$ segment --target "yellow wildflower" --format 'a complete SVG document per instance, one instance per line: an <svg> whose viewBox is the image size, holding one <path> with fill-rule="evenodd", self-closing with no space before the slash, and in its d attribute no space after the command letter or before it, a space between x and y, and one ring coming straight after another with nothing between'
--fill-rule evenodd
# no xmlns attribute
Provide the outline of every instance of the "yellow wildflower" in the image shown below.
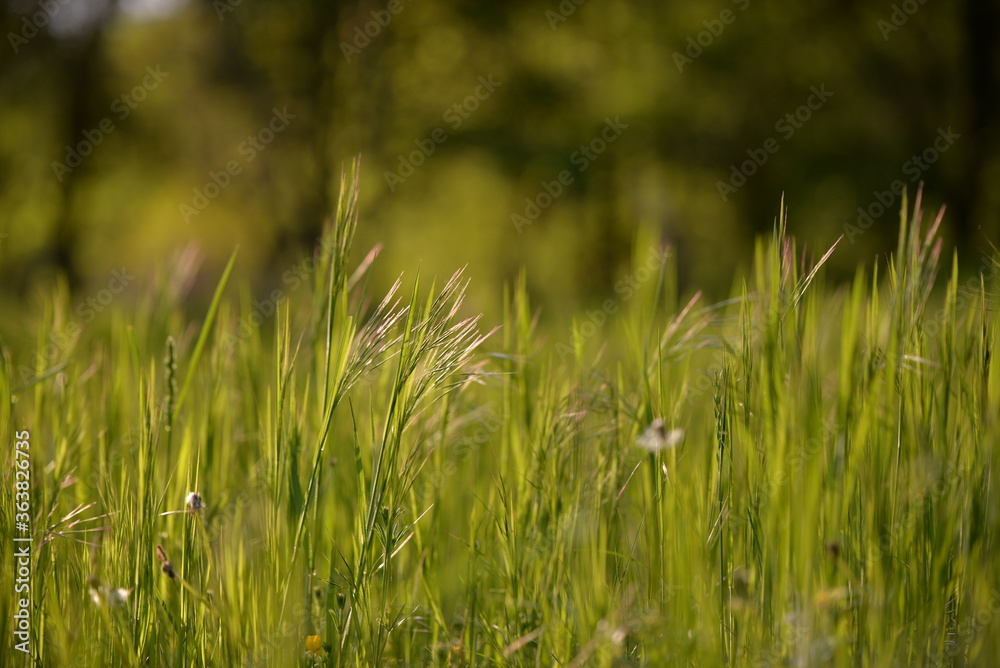
<svg viewBox="0 0 1000 668"><path fill-rule="evenodd" d="M310 635L306 637L305 642L306 653L314 658L318 657L323 648L323 642L319 635Z"/></svg>

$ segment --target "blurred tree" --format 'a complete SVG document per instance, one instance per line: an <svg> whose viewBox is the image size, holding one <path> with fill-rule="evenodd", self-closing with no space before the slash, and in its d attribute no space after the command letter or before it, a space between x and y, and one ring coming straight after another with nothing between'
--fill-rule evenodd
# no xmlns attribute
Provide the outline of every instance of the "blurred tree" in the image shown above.
<svg viewBox="0 0 1000 668"><path fill-rule="evenodd" d="M46 260L75 280L93 280L121 257L144 267L169 247L195 240L218 263L239 243L242 268L266 289L300 248L313 244L332 201L341 162L359 151L364 157L362 245L386 241L384 262L393 268L444 274L469 261L478 308L496 307L498 285L526 263L541 302L566 311L612 293L640 225L678 247L684 280L722 295L756 232L770 230L782 192L786 193L793 228L813 246L827 246L896 180L927 182L927 202L947 202L954 241L977 249L1000 232L1000 197L987 183L999 169L997 4L869 4L840 0L762 5L745 0L664 4L645 1L513 3L486 6L461 0L368 0L357 2L202 0L123 0L43 4L9 0L1 22L10 47L0 64L0 166L4 240L0 271L6 285L24 285ZM863 235L837 253L830 266L849 273L855 261L894 242L897 201ZM145 67L161 67L168 77L123 119L111 112L111 104L142 80ZM107 117L115 127L80 165L58 179L52 167ZM910 157L932 147L939 129L951 127L961 138L914 179L902 170ZM240 149L265 129L275 110L287 110L292 120L251 158ZM565 171L568 182L523 230L513 223ZM598 142L608 118L627 127L593 156L581 160L581 149ZM777 143L764 164L743 167L770 139ZM833 93L816 108L803 107L818 86ZM722 198L719 184L733 182L746 181ZM234 160L240 173L220 176ZM183 206L206 204L186 217Z"/></svg>

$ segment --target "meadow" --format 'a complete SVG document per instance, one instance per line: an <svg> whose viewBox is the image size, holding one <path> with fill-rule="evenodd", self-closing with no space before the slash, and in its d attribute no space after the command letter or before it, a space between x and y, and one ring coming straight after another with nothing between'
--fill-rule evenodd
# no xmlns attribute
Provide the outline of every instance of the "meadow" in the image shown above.
<svg viewBox="0 0 1000 668"><path fill-rule="evenodd" d="M505 287L503 320L485 323L463 303L465 280L425 276L380 295L366 289L371 272L393 272L366 249L354 248L358 187L356 164L342 178L340 200L313 255L303 257L275 293L260 295L229 280L238 252L220 276L209 308L193 317L184 306L195 266L182 255L147 282L140 278L83 324L65 285L41 294L35 312L5 315L24 324L23 337L2 343L0 430L8 444L0 504L0 613L8 626L0 664L18 666L991 666L1000 658L1000 498L1000 369L991 360L998 338L999 254L967 278L937 238L942 216L923 215L919 196L902 199L897 250L862 267L846 285L828 280L822 265L838 248L801 249L789 234L783 206L770 237L757 241L753 266L720 304L678 290L674 253L639 235L624 289L579 315L572 330L553 327L531 302L522 277ZM29 603L22 621L16 551L30 545ZM30 629L26 654L16 648L21 621Z"/></svg>

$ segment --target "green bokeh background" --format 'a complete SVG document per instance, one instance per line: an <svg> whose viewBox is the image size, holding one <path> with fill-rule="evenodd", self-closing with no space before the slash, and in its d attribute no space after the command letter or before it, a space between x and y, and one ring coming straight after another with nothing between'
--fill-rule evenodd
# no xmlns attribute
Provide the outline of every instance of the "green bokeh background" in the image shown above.
<svg viewBox="0 0 1000 668"><path fill-rule="evenodd" d="M673 247L684 289L704 288L713 299L727 296L735 272L748 265L754 236L771 228L784 192L792 231L817 257L897 178L916 188L903 166L948 127L961 137L921 174L926 206L948 205L945 238L961 250L965 271L974 271L1000 232L1000 90L999 5L988 2L730 2L566 1L483 3L454 0L398 0L386 2L103 0L6 1L2 19L4 42L0 49L0 304L15 308L54 276L63 276L83 296L106 285L115 267L143 277L193 243L206 263L191 300L206 300L222 265L236 244L241 248L237 273L251 280L255 293L267 294L315 239L334 201L341 164L362 153L362 209L357 260L376 243L384 244L372 280L382 290L402 271L443 277L468 264L471 308L497 316L504 284L525 266L533 298L556 319L612 296L638 245L658 240ZM869 230L838 250L828 266L841 276L895 245L898 198ZM781 146L735 193L720 198L718 183L771 137ZM530 225L518 231L511 219L565 169L573 181ZM233 159L242 170L188 223L180 209ZM390 188L385 176L439 127L447 136L406 180ZM109 118L115 127L78 166L59 180L52 166ZM608 117L629 126L581 172L572 154L599 135ZM276 107L296 116L248 163L238 147L268 124ZM812 86L834 93L789 138L775 124L807 102ZM475 94L481 76L501 83L455 128L448 111ZM167 73L123 119L116 101L142 84L149 67ZM678 53L693 57L678 68Z"/></svg>

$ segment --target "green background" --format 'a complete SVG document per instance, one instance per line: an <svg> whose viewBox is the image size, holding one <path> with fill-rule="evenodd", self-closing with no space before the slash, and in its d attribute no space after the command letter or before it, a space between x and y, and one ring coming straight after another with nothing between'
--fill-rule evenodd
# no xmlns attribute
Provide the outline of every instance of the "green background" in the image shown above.
<svg viewBox="0 0 1000 668"><path fill-rule="evenodd" d="M526 266L530 293L554 320L612 297L640 237L668 243L676 253L682 290L706 289L712 298L728 296L734 271L748 266L754 235L771 229L784 192L790 230L815 258L899 179L913 192L923 179L927 206L948 205L944 237L961 248L964 271L974 271L1000 229L998 106L1000 50L995 39L1000 7L988 2L685 2L479 3L454 0L398 0L394 2L177 2L170 0L53 3L6 2L0 53L0 300L8 306L30 298L37 280L64 274L73 290L90 295L123 268L142 279L192 243L207 265L191 295L202 306L233 246L241 247L237 273L253 280L254 295L268 295L316 238L333 205L342 163L362 153L362 206L357 261L376 243L384 244L373 279L383 291L400 271L443 277L468 263L471 309L498 316L502 284ZM896 196L867 232L841 244L828 266L840 277L895 246L899 200ZM573 180L530 225L518 230L511 220L566 169ZM779 147L736 192L720 197L719 184L771 138ZM389 186L386 176L440 127L445 137L404 182ZM573 153L599 136L608 117L628 126L581 172ZM295 116L251 161L241 148L271 121L275 108ZM232 160L240 169L197 216L181 212ZM113 126L78 167L58 178L54 167L107 121ZM949 128L960 137L923 170L904 166ZM804 108L814 86L833 94L815 110ZM474 98L481 77L500 83L484 100ZM797 112L808 117L789 137L786 116Z"/></svg>

